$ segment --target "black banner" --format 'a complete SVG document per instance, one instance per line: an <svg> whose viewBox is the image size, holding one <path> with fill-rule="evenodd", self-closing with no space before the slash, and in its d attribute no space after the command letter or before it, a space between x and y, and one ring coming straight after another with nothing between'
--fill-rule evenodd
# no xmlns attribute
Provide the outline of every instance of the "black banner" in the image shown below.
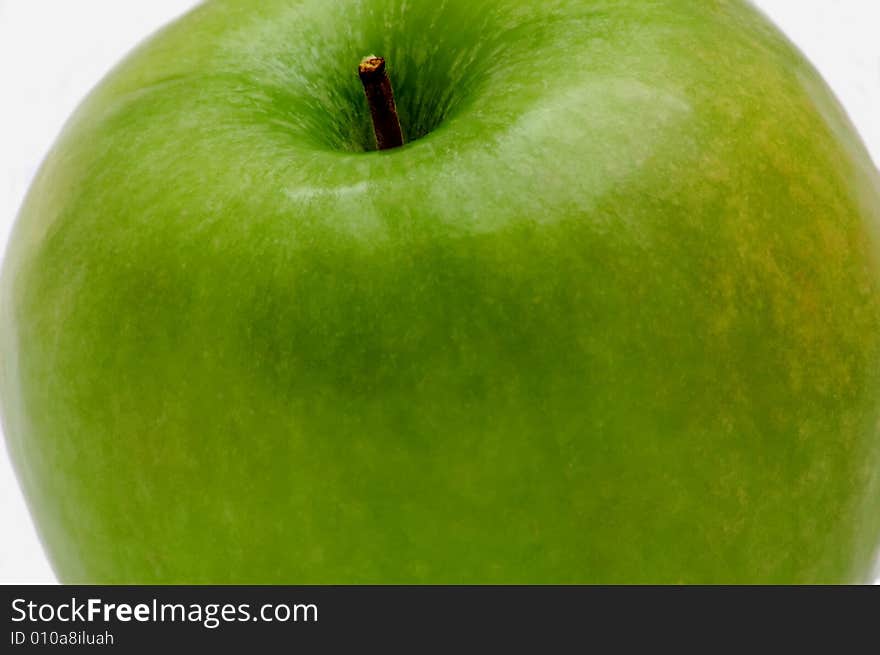
<svg viewBox="0 0 880 655"><path fill-rule="evenodd" d="M578 652L603 646L602 653L694 645L709 648L735 645L760 652L772 644L789 647L800 641L838 653L848 643L873 650L880 644L880 587L405 587L319 587L297 586L259 587L210 587L0 586L6 622L0 653L103 649L124 653L221 649L284 648L283 652L419 652L441 649L453 652L498 652L501 648L540 652Z"/></svg>

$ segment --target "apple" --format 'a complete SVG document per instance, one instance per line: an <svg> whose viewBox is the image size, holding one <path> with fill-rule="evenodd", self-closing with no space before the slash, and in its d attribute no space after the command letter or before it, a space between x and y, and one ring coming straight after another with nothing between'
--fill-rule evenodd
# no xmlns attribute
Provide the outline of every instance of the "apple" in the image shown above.
<svg viewBox="0 0 880 655"><path fill-rule="evenodd" d="M843 583L869 580L880 537L880 176L836 99L804 57L748 2L451 0L228 1L205 2L137 48L82 103L45 159L16 221L0 282L0 398L9 452L54 568L66 583ZM370 54L385 58L405 145L378 151L357 63Z"/></svg>

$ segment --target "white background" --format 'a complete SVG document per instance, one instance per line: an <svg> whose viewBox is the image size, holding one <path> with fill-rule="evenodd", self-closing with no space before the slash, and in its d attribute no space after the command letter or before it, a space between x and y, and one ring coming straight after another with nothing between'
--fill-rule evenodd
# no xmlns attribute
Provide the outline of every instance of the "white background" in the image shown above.
<svg viewBox="0 0 880 655"><path fill-rule="evenodd" d="M162 25L198 3L189 0L0 0L0 244L5 245L11 224L36 169L65 121L80 100L131 47ZM758 0L757 4L798 44L834 88L866 142L876 162L880 160L880 0ZM0 454L0 583L55 583L54 575L45 558L4 450Z"/></svg>

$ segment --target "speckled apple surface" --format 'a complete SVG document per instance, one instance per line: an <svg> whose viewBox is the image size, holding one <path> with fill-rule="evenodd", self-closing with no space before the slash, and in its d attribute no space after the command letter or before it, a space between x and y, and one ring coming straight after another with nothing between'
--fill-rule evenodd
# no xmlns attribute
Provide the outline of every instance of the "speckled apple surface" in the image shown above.
<svg viewBox="0 0 880 655"><path fill-rule="evenodd" d="M869 580L880 534L880 178L844 113L809 63L756 10L742 1L251 1L208 1L139 47L82 103L48 156L20 212L4 262L0 292L0 396L8 446L43 541L61 581L97 583L295 583L856 582ZM361 56L386 56L408 145L372 153L369 114L356 73Z"/></svg>

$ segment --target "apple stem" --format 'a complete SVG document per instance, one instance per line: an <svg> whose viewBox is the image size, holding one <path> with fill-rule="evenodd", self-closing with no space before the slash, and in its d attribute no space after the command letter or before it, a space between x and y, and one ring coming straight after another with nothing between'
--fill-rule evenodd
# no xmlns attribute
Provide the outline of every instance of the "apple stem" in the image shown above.
<svg viewBox="0 0 880 655"><path fill-rule="evenodd" d="M387 75L385 60L380 57L371 56L363 58L359 66L359 76L363 86L372 117L376 143L378 150L385 150L403 145L403 138L390 80Z"/></svg>

